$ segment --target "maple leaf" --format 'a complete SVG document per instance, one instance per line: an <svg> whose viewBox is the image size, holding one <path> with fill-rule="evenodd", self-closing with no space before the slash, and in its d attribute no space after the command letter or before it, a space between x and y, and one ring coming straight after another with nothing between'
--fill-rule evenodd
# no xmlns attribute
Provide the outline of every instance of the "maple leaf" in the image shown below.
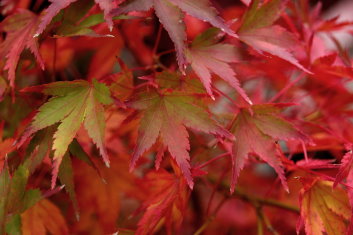
<svg viewBox="0 0 353 235"><path fill-rule="evenodd" d="M47 25L49 25L53 18L63 9L67 7L71 4L77 1L78 0L50 0L51 4L46 11L45 15L43 16L39 25L36 31L35 32L34 37L36 37L40 35L45 29ZM110 0L95 0L95 1L103 11L104 13L104 18L106 21L109 27L110 31L112 31L113 27L113 23L111 15L109 14L113 8L113 2Z"/></svg>
<svg viewBox="0 0 353 235"><path fill-rule="evenodd" d="M0 48L0 56L6 58L6 63L4 69L8 71L8 78L10 82L10 86L14 88L15 76L16 68L20 58L22 51L27 48L33 53L37 61L42 69L44 69L44 63L39 53L38 48L38 44L37 39L32 37L32 36L35 31L38 24L38 16L31 12L25 9L21 9L16 13L7 17L0 25L0 31L7 33L6 39L1 43Z"/></svg>
<svg viewBox="0 0 353 235"><path fill-rule="evenodd" d="M45 94L54 96L48 102L41 106L29 128L26 135L30 135L35 132L59 122L60 123L54 135L53 147L54 153L54 167L53 172L52 187L54 187L60 164L65 153L69 145L75 136L82 123L99 150L101 155L107 166L109 166L109 161L107 153L103 143L104 141L104 130L105 124L103 104L107 105L112 102L109 89L103 84L95 80L91 83L84 80L78 80L71 82L56 82L40 86L27 88L22 91L41 91Z"/></svg>
<svg viewBox="0 0 353 235"><path fill-rule="evenodd" d="M334 187L335 187L346 178L349 184L353 185L353 163L352 144L347 144L346 147L347 152L343 157L341 161L341 165L338 173L336 177L336 179L334 183Z"/></svg>
<svg viewBox="0 0 353 235"><path fill-rule="evenodd" d="M346 66L335 63L337 59L337 53L333 53L317 58L312 64L312 69L313 73L311 76L317 81L326 86L338 89L340 92L345 89L344 82L340 82L344 79L348 79L353 80L353 70L351 66Z"/></svg>
<svg viewBox="0 0 353 235"><path fill-rule="evenodd" d="M307 69L306 70L290 52L298 43L293 34L292 34L280 26L273 24L279 17L284 6L287 1L277 0L268 1L260 6L260 0L254 0L252 3L248 11L244 15L242 24L238 31L239 39L252 47L259 52L265 52L279 57L291 63L306 72L310 73Z"/></svg>
<svg viewBox="0 0 353 235"><path fill-rule="evenodd" d="M74 182L73 171L72 162L70 157L68 153L66 153L63 157L59 168L58 177L63 186L64 185L65 185L65 189L69 196L73 204L74 209L76 214L76 218L79 220L79 211L77 199L75 191Z"/></svg>
<svg viewBox="0 0 353 235"><path fill-rule="evenodd" d="M0 171L2 171L6 155L13 151L15 148L14 144L13 146L14 139L12 138L8 138L4 140L3 140L4 122L3 120L1 123L0 121Z"/></svg>
<svg viewBox="0 0 353 235"><path fill-rule="evenodd" d="M347 222L351 217L351 209L348 200L347 192L340 188L332 189L333 183L328 181L324 181L319 179L307 179L305 178L301 180L304 186L300 193L300 199L301 215L300 222L304 222L306 234L309 235L321 235L319 234L338 235L345 234L347 229ZM299 232L300 226L297 227L297 232Z"/></svg>
<svg viewBox="0 0 353 235"><path fill-rule="evenodd" d="M289 140L293 139L308 142L309 138L289 122L279 116L282 107L287 105L275 104L261 104L251 106L251 108L242 108L237 115L236 119L231 130L234 134L236 140L233 146L232 153L232 163L233 169L231 187L231 192L233 192L240 172L244 167L245 163L248 158L248 155L252 153L257 155L271 166L272 166L277 173L285 189L288 190L287 184L284 175L283 166L277 155L276 148L276 141L281 140Z"/></svg>
<svg viewBox="0 0 353 235"><path fill-rule="evenodd" d="M21 214L22 232L23 235L44 235L49 233L54 235L58 235L69 234L69 230L65 220L58 207L48 200L44 199L37 203L32 207Z"/></svg>
<svg viewBox="0 0 353 235"><path fill-rule="evenodd" d="M208 0L201 0L197 1L191 0L128 0L118 8L112 11L112 15L118 15L134 11L147 11L153 7L160 21L168 33L176 48L177 59L180 70L184 73L186 65L186 61L184 53L186 48L185 43L186 40L185 25L183 21L184 15L183 11L194 17L208 22L215 27L219 28L223 31L232 36L237 37L236 35L222 19L218 16L218 12L210 4Z"/></svg>
<svg viewBox="0 0 353 235"><path fill-rule="evenodd" d="M343 157L341 161L341 165L337 174L336 179L333 185L334 188L346 178L347 184L351 187L347 187L348 194L349 198L349 202L351 207L352 215L353 213L353 188L352 190L353 184L353 160L352 147L353 147L351 143L345 145L345 147L347 151L346 153ZM352 217L349 225L347 234L349 234L353 233L353 217Z"/></svg>
<svg viewBox="0 0 353 235"><path fill-rule="evenodd" d="M153 234L158 224L165 219L164 223L170 228L172 223L174 223L176 228L181 225L183 219L182 215L187 202L188 190L185 181L178 177L181 171L176 170L176 175L171 174L164 170L159 170L158 172L154 171L149 172L146 176L143 185L147 185L149 194L143 204L143 208L145 212L138 224L138 229L136 230L136 234Z"/></svg>
<svg viewBox="0 0 353 235"><path fill-rule="evenodd" d="M211 71L229 83L232 87L236 89L239 94L250 104L253 104L249 98L241 87L235 75L235 73L231 67L228 63L237 62L238 60L236 53L236 49L233 45L229 44L221 43L213 43L212 37L215 37L218 32L217 29L212 28L195 38L191 48L187 50L186 56L192 67L195 72L201 80L208 94L214 99L211 88Z"/></svg>
<svg viewBox="0 0 353 235"><path fill-rule="evenodd" d="M26 190L26 187L29 175L29 171L26 165L20 165L13 174L11 177L8 166L2 169L0 176L0 233L3 234L4 228L6 223L17 214L21 213L27 209L32 206L41 199L41 194L39 190Z"/></svg>
<svg viewBox="0 0 353 235"><path fill-rule="evenodd" d="M107 168L99 161L93 160L100 174L97 174L97 170L89 166L86 162L78 161L73 158L72 164L73 162L75 185L75 189L80 209L80 220L76 222L72 230L74 234L91 234L93 229L96 234L108 234L112 231L117 231L117 224L116 222L119 218L124 203L122 195L126 193L136 198L145 198L146 195L141 191L141 188L136 188L136 183L134 180L134 175L128 172L129 155L127 154L127 150L120 152L116 152L116 156L111 159L111 167ZM74 157L78 157L77 153L73 153Z"/></svg>
<svg viewBox="0 0 353 235"><path fill-rule="evenodd" d="M231 138L231 134L220 126L213 120L209 116L205 110L196 104L195 98L176 91L169 94L159 94L155 92L151 92L143 95L141 99L133 102L131 106L137 109L144 110L144 115L140 122L139 133L137 141L137 145L134 151L131 163L131 169L134 167L138 158L156 142L158 136L160 136L163 144L167 147L171 155L176 161L191 188L193 187L193 182L190 170L190 166L189 162L190 158L188 151L190 149L186 127L201 131Z"/></svg>

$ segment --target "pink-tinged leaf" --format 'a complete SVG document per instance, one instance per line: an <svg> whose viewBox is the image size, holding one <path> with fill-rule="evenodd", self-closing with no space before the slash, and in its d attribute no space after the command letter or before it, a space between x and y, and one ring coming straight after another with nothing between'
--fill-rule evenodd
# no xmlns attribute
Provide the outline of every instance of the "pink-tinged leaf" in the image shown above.
<svg viewBox="0 0 353 235"><path fill-rule="evenodd" d="M71 4L77 1L78 0L50 0L51 4L46 10L44 15L41 20L41 22L38 27L35 33L34 37L36 37L40 35L50 23L55 16L63 9L67 7ZM113 1L111 0L95 0L95 1L103 11L104 13L104 18L106 21L109 27L110 31L112 30L113 26L112 16L110 12L112 11L113 7Z"/></svg>
<svg viewBox="0 0 353 235"><path fill-rule="evenodd" d="M249 10L244 15L241 26L239 29L238 33L240 40L249 45L261 53L264 52L277 56L291 63L306 72L311 73L303 67L291 53L294 48L298 44L293 35L285 29L279 26L273 24L279 17L287 1L279 0L271 0L261 5L259 0L256 0L251 3Z"/></svg>
<svg viewBox="0 0 353 235"><path fill-rule="evenodd" d="M163 149L166 148L177 163L187 181L190 188L193 188L193 181L190 169L190 157L188 152L190 149L188 137L188 133L185 127L189 127L196 130L211 133L229 138L233 136L226 130L221 127L213 120L209 116L207 112L196 104L195 98L174 92L167 95L162 95L152 92L151 93L143 94L141 99L136 101L131 104L133 108L145 110L140 123L139 132L136 146L131 163L132 169L139 157L154 144L159 135L163 145ZM158 163L162 160L158 158ZM159 156L162 156L159 150Z"/></svg>
<svg viewBox="0 0 353 235"><path fill-rule="evenodd" d="M138 228L136 232L137 235L154 234L159 224L165 223L169 234L170 230L178 231L179 228L183 219L182 215L184 212L188 196L188 190L185 181L180 178L178 171L176 171L176 175L174 175L162 169L157 172L153 171L148 173L142 183L145 188L147 184L148 194L141 208L145 211L142 217L138 223Z"/></svg>
<svg viewBox="0 0 353 235"><path fill-rule="evenodd" d="M111 32L113 28L113 26L112 16L110 14L113 8L113 0L95 0L95 1L103 11L104 15L104 19L105 19L110 30Z"/></svg>
<svg viewBox="0 0 353 235"><path fill-rule="evenodd" d="M78 1L76 0L50 0L51 4L46 11L45 15L43 16L36 32L34 36L35 37L39 36L45 29L47 25L49 25L51 21L59 12L61 10L65 8L71 4L72 3Z"/></svg>
<svg viewBox="0 0 353 235"><path fill-rule="evenodd" d="M332 235L336 235L347 234L347 223L351 217L351 209L348 200L348 195L343 189L338 187L334 189L332 188L333 184L332 182L308 178L301 179L304 186L300 193L300 203L301 215L300 220L304 222L306 235L321 235L325 234ZM299 233L299 225L297 228L297 233Z"/></svg>
<svg viewBox="0 0 353 235"><path fill-rule="evenodd" d="M126 1L117 8L111 11L111 15L113 16L117 16L123 14L134 11L146 11L150 10L153 6L153 0L129 0L127 1Z"/></svg>
<svg viewBox="0 0 353 235"><path fill-rule="evenodd" d="M337 16L327 20L323 20L322 22L318 22L315 28L317 28L316 31L327 32L331 32L338 31L353 25L353 22L351 21L340 21L339 18L341 17Z"/></svg>
<svg viewBox="0 0 353 235"><path fill-rule="evenodd" d="M133 11L146 11L153 7L157 16L169 35L175 45L179 69L185 74L186 61L185 56L185 43L186 39L185 26L183 19L184 15L183 11L191 15L204 21L206 21L230 35L236 37L238 37L218 15L216 9L211 6L208 0L190 1L192 0L130 0L125 2L111 13L114 16Z"/></svg>
<svg viewBox="0 0 353 235"><path fill-rule="evenodd" d="M348 178L348 176L349 176L353 177L353 159L352 148L352 144L349 144L346 146L347 152L343 157L341 161L341 165L338 173L336 177L336 179L334 183L334 187L335 187L341 182L345 179L347 178L348 183L352 183L352 187L353 185L353 178Z"/></svg>
<svg viewBox="0 0 353 235"><path fill-rule="evenodd" d="M191 0L169 0L176 5L185 12L190 15L204 21L208 22L215 27L220 29L231 36L236 37L238 37L237 36L233 30L229 28L229 27L224 21L218 14L217 10L210 4L209 0L197 0L199 1Z"/></svg>
<svg viewBox="0 0 353 235"><path fill-rule="evenodd" d="M187 55L188 60L191 64L191 66L200 79L204 86L208 94L213 98L213 93L211 87L211 72L217 75L230 84L249 104L253 104L245 92L240 86L240 84L236 77L235 73L228 63L237 62L237 57L235 51L235 46L228 44L213 44L215 45L201 46L196 46L188 50Z"/></svg>
<svg viewBox="0 0 353 235"><path fill-rule="evenodd" d="M44 69L44 63L39 53L38 48L38 44L37 39L33 38L32 36L35 31L38 24L38 16L31 12L27 10L22 9L16 13L6 18L0 25L0 31L8 33L5 40L1 45L0 50L0 56L5 57L7 61L5 65L4 70L8 70L8 78L10 82L10 86L14 88L15 76L16 68L22 52L26 48L30 50L34 55L41 68Z"/></svg>
<svg viewBox="0 0 353 235"><path fill-rule="evenodd" d="M187 181L190 188L192 189L194 184L190 168L190 157L188 151L190 150L190 146L188 137L189 137L188 133L184 125L178 121L173 118L177 116L177 111L174 107L165 105L164 110L168 116L164 117L171 120L167 122L163 122L161 129L161 136L163 143L168 143L167 146L168 150L172 156L174 156L175 160L183 173L183 174Z"/></svg>
<svg viewBox="0 0 353 235"><path fill-rule="evenodd" d="M333 164L333 160L329 159L330 160L314 159L303 159L305 160L301 160L297 162L296 161L296 165L302 167L300 168L313 169L324 169L337 168L337 166Z"/></svg>
<svg viewBox="0 0 353 235"><path fill-rule="evenodd" d="M261 53L264 52L277 56L291 63L307 73L311 73L299 63L297 59L291 54L290 50L293 50L294 46L297 45L294 35L289 32L285 29L279 26L269 26L271 27L266 27L252 30L252 28L244 32L239 33L239 38L244 42L252 47Z"/></svg>
<svg viewBox="0 0 353 235"><path fill-rule="evenodd" d="M154 0L154 6L155 12L159 19L162 24L167 31L171 39L175 45L178 64L181 71L184 72L186 67L185 50L185 39L186 41L185 25L183 19L184 16L181 10L166 0Z"/></svg>
<svg viewBox="0 0 353 235"><path fill-rule="evenodd" d="M251 2L251 0L240 0L247 6L249 6Z"/></svg>
<svg viewBox="0 0 353 235"><path fill-rule="evenodd" d="M160 108L160 103L149 106L144 107L145 111L144 116L140 123L139 132L137 143L132 158L130 165L130 169L134 169L136 162L140 156L152 146L156 141L161 129L163 118L162 113L157 111L161 109ZM135 108L139 108L138 105L134 105Z"/></svg>
<svg viewBox="0 0 353 235"><path fill-rule="evenodd" d="M232 159L233 169L231 187L231 193L233 191L241 170L243 169L249 154L254 154L274 168L281 180L282 184L287 191L288 189L283 170L283 165L278 156L276 149L276 141L281 140L287 140L294 139L308 142L310 139L290 123L279 116L280 106L278 107L274 104L264 104L262 105L254 105L251 107L251 111L246 108L241 109L237 115L236 120L232 128L234 134L236 139L233 146Z"/></svg>
<svg viewBox="0 0 353 235"><path fill-rule="evenodd" d="M162 162L164 155L164 154L167 149L163 146L162 146L158 149L155 159L155 169L158 171L160 168L160 166Z"/></svg>

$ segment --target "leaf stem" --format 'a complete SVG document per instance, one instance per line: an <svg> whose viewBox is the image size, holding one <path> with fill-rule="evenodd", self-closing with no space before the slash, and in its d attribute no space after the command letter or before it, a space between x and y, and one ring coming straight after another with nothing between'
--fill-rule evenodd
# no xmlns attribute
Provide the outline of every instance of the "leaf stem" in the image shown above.
<svg viewBox="0 0 353 235"><path fill-rule="evenodd" d="M264 213L262 207L259 207L259 214L262 220L266 226L267 230L269 230L272 234L276 235L280 235L279 234L273 227L270 221L266 215Z"/></svg>
<svg viewBox="0 0 353 235"><path fill-rule="evenodd" d="M294 212L298 214L300 213L300 211L298 207L292 205L286 204L274 199L270 199L258 197L256 196L250 195L238 188L236 188L234 192L235 196L236 196L245 201L250 202L256 202L260 204L261 205L265 205L279 208ZM222 185L223 188L226 185ZM225 187L228 189L228 186Z"/></svg>
<svg viewBox="0 0 353 235"><path fill-rule="evenodd" d="M251 195L248 194L238 187L237 187L234 192L234 196L235 196L242 200L246 201L250 203L254 203L255 202L262 206L266 205L267 206L277 207L278 208L287 210L299 214L300 212L299 208L295 206L280 202L280 201L273 199L264 198ZM226 191L229 191L229 185L224 182L223 182L218 186L220 187ZM209 180L214 183L216 183L216 179L210 176Z"/></svg>
<svg viewBox="0 0 353 235"><path fill-rule="evenodd" d="M57 40L58 39L54 38L54 43L53 47L54 47L53 55L53 59L52 64L53 68L52 77L52 81L55 81L56 70L56 66L57 52Z"/></svg>
<svg viewBox="0 0 353 235"><path fill-rule="evenodd" d="M279 98L285 93L294 85L299 81L304 78L306 74L302 72L302 73L299 74L297 78L296 78L292 81L290 82L280 91L273 97L271 98L269 102L272 103Z"/></svg>
<svg viewBox="0 0 353 235"><path fill-rule="evenodd" d="M260 216L257 210L257 235L261 235L265 234L263 232L263 221Z"/></svg>
<svg viewBox="0 0 353 235"><path fill-rule="evenodd" d="M214 91L215 91L219 94L223 96L229 100L232 104L238 108L240 108L238 104L231 98L226 94L225 93L221 91L217 88L213 86Z"/></svg>
<svg viewBox="0 0 353 235"><path fill-rule="evenodd" d="M175 53L175 49L169 49L171 50L167 50L157 54L158 57L160 57L167 54L171 53Z"/></svg>
<svg viewBox="0 0 353 235"><path fill-rule="evenodd" d="M200 169L203 168L208 165L214 162L214 161L218 161L217 160L227 156L230 156L230 153L228 152L226 153L224 153L217 156L211 159L196 167L196 169Z"/></svg>
<svg viewBox="0 0 353 235"><path fill-rule="evenodd" d="M229 197L225 197L217 206L213 213L209 216L199 229L194 233L194 235L198 235L202 234L202 233L211 223L216 217L216 215L218 212L222 207L228 198Z"/></svg>
<svg viewBox="0 0 353 235"><path fill-rule="evenodd" d="M159 26L156 39L152 52L152 54L155 58L157 56L156 53L160 42L162 30L162 26L160 23Z"/></svg>

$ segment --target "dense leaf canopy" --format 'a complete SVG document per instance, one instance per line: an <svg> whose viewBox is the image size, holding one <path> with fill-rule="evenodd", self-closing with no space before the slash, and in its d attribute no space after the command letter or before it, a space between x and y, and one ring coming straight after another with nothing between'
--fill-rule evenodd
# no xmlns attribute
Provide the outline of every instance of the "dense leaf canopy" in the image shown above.
<svg viewBox="0 0 353 235"><path fill-rule="evenodd" d="M217 0L1 0L0 9L0 234L58 235L77 234L283 234L331 235L353 234L353 109L352 79L353 75L351 52L353 19L347 9L352 9L352 2L340 0L341 8L317 1L305 0L241 0L237 1ZM346 20L340 19L340 14L349 15Z"/></svg>

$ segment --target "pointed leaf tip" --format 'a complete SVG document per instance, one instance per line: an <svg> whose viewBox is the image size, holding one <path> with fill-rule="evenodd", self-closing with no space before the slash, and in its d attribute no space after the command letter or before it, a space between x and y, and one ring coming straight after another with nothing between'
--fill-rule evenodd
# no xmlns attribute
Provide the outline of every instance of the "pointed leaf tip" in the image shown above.
<svg viewBox="0 0 353 235"><path fill-rule="evenodd" d="M259 105L251 105L252 114L248 108L241 109L237 115L232 130L236 139L233 145L232 155L233 169L231 187L235 185L240 172L244 167L250 153L253 153L270 165L275 170L278 175L285 190L288 191L288 186L285 177L282 163L277 153L275 143L279 140L288 140L295 139L301 141L305 141L307 137L299 130L290 123L279 116L280 108L272 104L263 104Z"/></svg>
<svg viewBox="0 0 353 235"><path fill-rule="evenodd" d="M52 185L54 188L59 166L64 155L67 151L68 147L76 135L82 124L87 131L89 136L97 147L107 167L110 167L108 155L104 145L105 120L103 104L109 104L113 101L111 100L109 88L104 84L94 80L92 85L88 82L84 80L78 80L71 82L56 82L40 86L43 93L53 96L49 101L40 107L31 125L32 134L44 128L60 122L54 136L53 148L54 152L54 163Z"/></svg>
<svg viewBox="0 0 353 235"><path fill-rule="evenodd" d="M161 96L156 92L147 92L140 96L143 97L133 103L132 107L144 110L139 129L137 143L130 165L130 171L139 157L154 144L159 136L163 144L174 159L184 176L190 188L194 187L190 167L190 159L189 152L190 148L189 137L186 127L196 130L225 137L229 136L229 132L220 126L213 120L209 116L206 110L196 105L197 102L195 97L183 94L177 91L172 92Z"/></svg>
<svg viewBox="0 0 353 235"><path fill-rule="evenodd" d="M1 25L6 25L6 27L1 27L1 32L6 32L6 36L5 40L1 44L0 53L4 56L6 61L5 65L2 70L8 70L8 80L10 81L10 85L13 90L15 85L15 81L16 69L22 52L27 48L33 54L37 62L43 70L44 66L44 63L39 51L37 38L35 38L32 36L38 24L38 16L28 10L22 9L15 13L5 18L1 23Z"/></svg>

